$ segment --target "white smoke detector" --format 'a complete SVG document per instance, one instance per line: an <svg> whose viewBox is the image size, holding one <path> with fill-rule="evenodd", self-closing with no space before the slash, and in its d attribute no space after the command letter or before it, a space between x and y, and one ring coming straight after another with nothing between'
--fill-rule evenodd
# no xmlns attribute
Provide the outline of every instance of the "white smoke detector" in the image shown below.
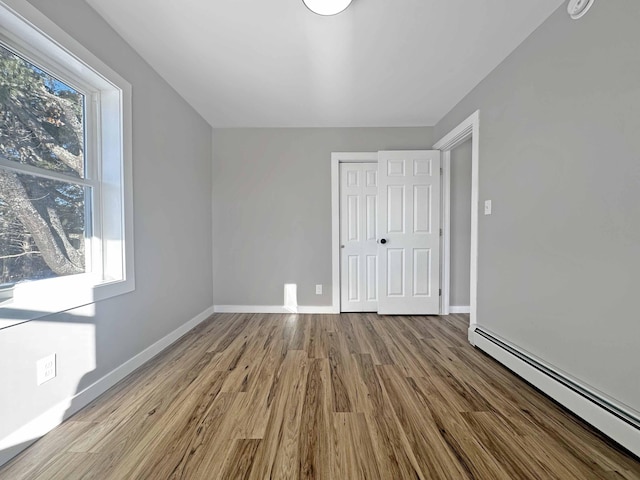
<svg viewBox="0 0 640 480"><path fill-rule="evenodd" d="M579 19L585 15L591 7L595 0L570 0L567 9L569 14L571 18L575 20Z"/></svg>

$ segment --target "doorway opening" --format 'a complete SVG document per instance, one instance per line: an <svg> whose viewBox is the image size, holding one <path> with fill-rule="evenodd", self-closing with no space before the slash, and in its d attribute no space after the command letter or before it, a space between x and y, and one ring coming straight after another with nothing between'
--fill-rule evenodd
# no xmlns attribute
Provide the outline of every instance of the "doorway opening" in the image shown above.
<svg viewBox="0 0 640 480"><path fill-rule="evenodd" d="M479 180L479 123L480 112L476 111L446 135L434 145L434 149L440 150L442 154L443 173L442 178L442 207L443 225L442 248L442 283L443 287L441 313L445 315L451 313L451 174L451 151L458 147L471 139L471 228L470 249L469 312L470 316L469 339L473 345L473 333L478 322L477 311L478 263Z"/></svg>

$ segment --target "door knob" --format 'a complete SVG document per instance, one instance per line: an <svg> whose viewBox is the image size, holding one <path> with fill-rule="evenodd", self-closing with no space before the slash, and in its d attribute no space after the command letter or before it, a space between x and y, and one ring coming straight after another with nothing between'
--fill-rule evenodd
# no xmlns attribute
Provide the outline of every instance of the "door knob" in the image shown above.
<svg viewBox="0 0 640 480"><path fill-rule="evenodd" d="M386 244L387 242L387 240L383 238L384 239L380 239L379 242L381 244Z"/></svg>

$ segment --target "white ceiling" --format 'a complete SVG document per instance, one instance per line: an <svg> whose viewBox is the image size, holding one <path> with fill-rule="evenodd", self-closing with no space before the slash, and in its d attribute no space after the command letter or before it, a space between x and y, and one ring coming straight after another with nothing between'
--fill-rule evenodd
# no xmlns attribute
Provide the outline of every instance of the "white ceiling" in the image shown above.
<svg viewBox="0 0 640 480"><path fill-rule="evenodd" d="M344 13L331 17L321 17L312 13L298 0L86 0L214 127L387 126L429 126L435 124L512 51L564 1L557 0L355 0Z"/></svg>

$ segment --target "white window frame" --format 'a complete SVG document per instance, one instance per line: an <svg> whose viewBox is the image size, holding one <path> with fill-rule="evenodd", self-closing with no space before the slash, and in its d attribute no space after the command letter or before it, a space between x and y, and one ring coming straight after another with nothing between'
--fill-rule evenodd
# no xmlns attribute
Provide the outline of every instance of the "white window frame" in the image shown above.
<svg viewBox="0 0 640 480"><path fill-rule="evenodd" d="M21 283L15 286L12 300L0 304L0 329L55 313L64 311L133 291L135 287L134 262L132 160L132 114L131 85L25 0L0 0L0 41L22 57L85 95L86 165L85 179L75 179L57 174L48 175L40 168L37 175L92 187L91 224L85 226L92 235L86 240L87 262L87 273ZM28 173L31 168L0 160L3 168Z"/></svg>

